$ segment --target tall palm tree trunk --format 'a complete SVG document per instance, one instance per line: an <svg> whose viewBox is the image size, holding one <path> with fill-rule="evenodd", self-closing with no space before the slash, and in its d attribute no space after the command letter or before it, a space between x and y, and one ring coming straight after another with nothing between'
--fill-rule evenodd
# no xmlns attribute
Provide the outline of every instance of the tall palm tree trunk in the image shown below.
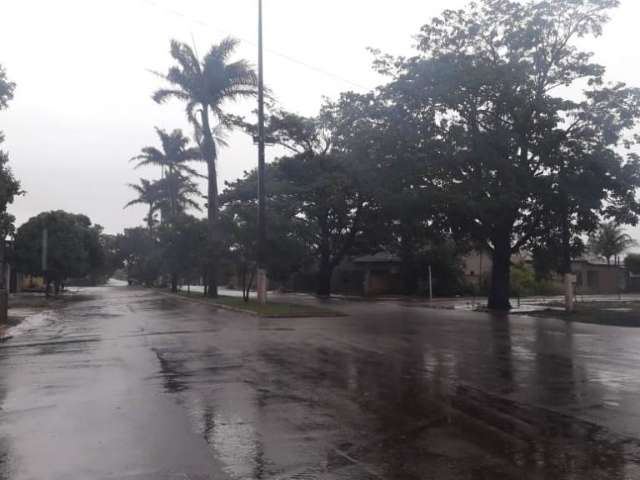
<svg viewBox="0 0 640 480"><path fill-rule="evenodd" d="M150 233L153 229L153 217L154 209L152 204L150 204L149 207L149 211L147 217L147 223Z"/></svg>
<svg viewBox="0 0 640 480"><path fill-rule="evenodd" d="M202 111L202 130L203 138L201 147L203 156L207 164L208 170L208 234L209 254L207 260L207 296L214 298L218 298L218 287L217 283L219 262L218 215L218 193L216 159L216 148L209 122L208 109L205 105Z"/></svg>
<svg viewBox="0 0 640 480"><path fill-rule="evenodd" d="M176 191L176 186L174 182L175 178L175 173L173 168L169 167L169 177L171 180L169 183L169 195L170 203L169 208L170 214L172 219L175 219L176 213L177 196Z"/></svg>

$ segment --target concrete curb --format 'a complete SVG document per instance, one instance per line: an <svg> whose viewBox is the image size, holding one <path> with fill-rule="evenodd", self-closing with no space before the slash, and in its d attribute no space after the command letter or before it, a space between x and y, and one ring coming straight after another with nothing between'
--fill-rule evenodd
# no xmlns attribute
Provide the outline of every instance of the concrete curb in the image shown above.
<svg viewBox="0 0 640 480"><path fill-rule="evenodd" d="M241 309L217 303L210 301L206 301L200 300L196 298L187 297L177 294L170 293L159 291L163 295L167 296L188 302L195 303L207 306L218 309L239 313L258 318L266 318L255 312Z"/></svg>
<svg viewBox="0 0 640 480"><path fill-rule="evenodd" d="M408 303L404 305L419 307L417 308L422 308L436 310L446 310L451 311L456 310L455 306L449 305L440 305L418 304L414 304Z"/></svg>
<svg viewBox="0 0 640 480"><path fill-rule="evenodd" d="M214 301L204 301L196 298L186 297L182 295L165 292L158 290L158 292L164 295L190 302L196 303L219 309L251 316L256 318L269 319L290 319L313 318L337 318L348 317L349 315L336 311L332 311L329 313L289 314L261 314L251 310L247 310L222 304L217 303Z"/></svg>

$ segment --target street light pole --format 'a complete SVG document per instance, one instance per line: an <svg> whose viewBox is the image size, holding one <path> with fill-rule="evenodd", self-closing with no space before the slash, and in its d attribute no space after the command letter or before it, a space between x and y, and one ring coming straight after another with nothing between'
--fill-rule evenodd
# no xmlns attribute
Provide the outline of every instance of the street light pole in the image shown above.
<svg viewBox="0 0 640 480"><path fill-rule="evenodd" d="M259 304L265 304L267 300L266 244L265 185L265 151L264 86L263 43L263 15L262 0L259 0L258 51L258 232L257 265L258 269L257 274L257 295Z"/></svg>

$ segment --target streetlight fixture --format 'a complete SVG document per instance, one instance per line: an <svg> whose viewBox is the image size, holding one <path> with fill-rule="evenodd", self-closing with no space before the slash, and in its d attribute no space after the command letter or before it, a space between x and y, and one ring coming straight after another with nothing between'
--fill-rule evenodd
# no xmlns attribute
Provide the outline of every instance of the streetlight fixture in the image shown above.
<svg viewBox="0 0 640 480"><path fill-rule="evenodd" d="M258 233L257 264L257 295L259 304L266 304L267 300L267 282L266 259L266 232L265 177L265 151L264 86L263 43L263 11L262 0L259 0L258 51Z"/></svg>

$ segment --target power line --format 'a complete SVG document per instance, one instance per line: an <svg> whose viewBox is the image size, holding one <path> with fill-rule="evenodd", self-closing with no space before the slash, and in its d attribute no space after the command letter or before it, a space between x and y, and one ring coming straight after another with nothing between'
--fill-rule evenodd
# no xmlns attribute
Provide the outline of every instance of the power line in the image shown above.
<svg viewBox="0 0 640 480"><path fill-rule="evenodd" d="M341 82L360 89L369 90L369 88L348 79L340 75L327 70L278 51L267 48L264 50L271 54L325 76L330 77ZM182 18L188 22L198 24L204 27L211 28L227 36L232 36L256 47L258 43L245 37L239 36L202 20L193 18L188 16L182 12L172 8L160 4L154 0L142 0L155 8L161 9L171 14Z"/></svg>

